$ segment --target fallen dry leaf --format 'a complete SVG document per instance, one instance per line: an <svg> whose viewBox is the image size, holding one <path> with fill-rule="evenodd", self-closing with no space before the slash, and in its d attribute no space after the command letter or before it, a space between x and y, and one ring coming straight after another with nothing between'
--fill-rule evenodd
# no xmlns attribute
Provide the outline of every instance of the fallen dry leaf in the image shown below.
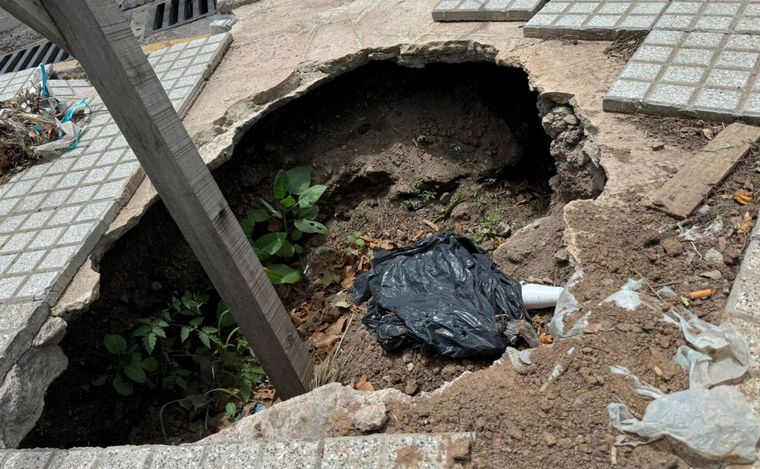
<svg viewBox="0 0 760 469"><path fill-rule="evenodd" d="M327 334L336 335L340 336L342 334L343 328L349 316L342 316L334 323L328 327L325 331Z"/></svg>
<svg viewBox="0 0 760 469"><path fill-rule="evenodd" d="M742 234L748 233L752 231L753 225L752 217L749 211L746 211L743 216L739 228L737 229L737 233Z"/></svg>
<svg viewBox="0 0 760 469"><path fill-rule="evenodd" d="M426 219L423 219L422 222L424 224L431 228L433 231L437 231L439 230L438 226L434 223Z"/></svg>
<svg viewBox="0 0 760 469"><path fill-rule="evenodd" d="M733 195L733 200L742 205L750 204L753 200L753 194L745 189L738 189Z"/></svg>
<svg viewBox="0 0 760 469"><path fill-rule="evenodd" d="M341 340L340 335L329 334L322 332L315 332L310 339L315 348L319 349L325 353L329 353L334 345Z"/></svg>
<svg viewBox="0 0 760 469"><path fill-rule="evenodd" d="M384 240L380 240L372 237L368 235L362 236L362 238L370 249L376 249L378 248L386 250L390 250L395 248L396 246L392 243L388 241Z"/></svg>
<svg viewBox="0 0 760 469"><path fill-rule="evenodd" d="M354 386L355 390L366 391L374 391L374 387L373 386L367 379L367 375L365 373Z"/></svg>
<svg viewBox="0 0 760 469"><path fill-rule="evenodd" d="M709 128L704 128L702 131L703 134L708 140L712 140L714 137L714 132Z"/></svg>
<svg viewBox="0 0 760 469"><path fill-rule="evenodd" d="M550 334L543 333L539 335L539 341L543 344L552 344L553 342L553 338Z"/></svg>
<svg viewBox="0 0 760 469"><path fill-rule="evenodd" d="M283 222L278 219L274 218L270 218L268 222L267 230L270 232L279 232L284 231L284 228L282 223Z"/></svg>
<svg viewBox="0 0 760 469"><path fill-rule="evenodd" d="M343 290L348 289L352 287L356 277L353 267L349 265L344 268L344 278L340 285Z"/></svg>

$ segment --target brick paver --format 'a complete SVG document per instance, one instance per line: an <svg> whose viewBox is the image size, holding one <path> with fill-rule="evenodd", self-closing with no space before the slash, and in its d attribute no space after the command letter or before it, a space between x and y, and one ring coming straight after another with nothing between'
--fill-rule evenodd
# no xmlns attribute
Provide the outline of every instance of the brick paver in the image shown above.
<svg viewBox="0 0 760 469"><path fill-rule="evenodd" d="M441 0L433 10L432 14L434 21L528 21L545 4L547 0Z"/></svg>

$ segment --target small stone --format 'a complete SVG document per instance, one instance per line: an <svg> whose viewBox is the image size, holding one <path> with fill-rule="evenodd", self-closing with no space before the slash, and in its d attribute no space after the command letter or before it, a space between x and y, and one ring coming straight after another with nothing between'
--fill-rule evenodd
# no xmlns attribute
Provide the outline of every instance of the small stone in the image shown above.
<svg viewBox="0 0 760 469"><path fill-rule="evenodd" d="M718 280L722 279L722 274L719 270L715 269L710 271L703 272L699 275L706 278L709 278L714 280Z"/></svg>
<svg viewBox="0 0 760 469"><path fill-rule="evenodd" d="M548 432L543 432L542 436L547 446L552 447L556 445L557 443L557 438L552 434Z"/></svg>
<svg viewBox="0 0 760 469"><path fill-rule="evenodd" d="M414 380L412 380L407 382L404 388L404 393L411 396L411 395L415 395L418 392L419 388L419 384Z"/></svg>
<svg viewBox="0 0 760 469"><path fill-rule="evenodd" d="M569 255L566 249L564 248L560 248L554 255L554 259L560 264L564 264L568 262L569 260Z"/></svg>
<svg viewBox="0 0 760 469"><path fill-rule="evenodd" d="M715 249L711 248L705 253L703 257L705 261L710 265L718 266L722 266L725 264L723 259L723 255Z"/></svg>
<svg viewBox="0 0 760 469"><path fill-rule="evenodd" d="M473 209L472 204L468 202L464 202L459 204L452 210L451 214L451 218L454 220L464 221L470 219L470 215Z"/></svg>
<svg viewBox="0 0 760 469"><path fill-rule="evenodd" d="M447 192L445 192L441 194L439 198L439 201L444 204L448 204L450 202L451 198L451 193Z"/></svg>
<svg viewBox="0 0 760 469"><path fill-rule="evenodd" d="M387 411L385 405L382 403L377 403L373 404L366 404L361 406L354 412L350 416L351 423L356 429L364 433L378 430L385 426L387 419Z"/></svg>
<svg viewBox="0 0 760 469"><path fill-rule="evenodd" d="M412 371L413 370L415 365L414 364L414 363L409 362L411 363L407 363L406 368L408 371Z"/></svg>
<svg viewBox="0 0 760 469"><path fill-rule="evenodd" d="M499 232L499 236L504 237L508 237L511 233L511 227L508 223L504 222L500 222L497 228Z"/></svg>
<svg viewBox="0 0 760 469"><path fill-rule="evenodd" d="M651 148L655 151L659 151L665 148L665 147L664 143L660 142L656 142L652 144Z"/></svg>
<svg viewBox="0 0 760 469"><path fill-rule="evenodd" d="M409 363L413 361L414 359L414 352L410 350L405 352L404 352L402 356L402 361L403 359L404 363Z"/></svg>
<svg viewBox="0 0 760 469"><path fill-rule="evenodd" d="M668 238L663 240L661 244L665 252L668 256L675 257L681 255L684 251L683 244L682 246L681 242L674 238Z"/></svg>
<svg viewBox="0 0 760 469"><path fill-rule="evenodd" d="M572 114L567 114L563 119L564 122L569 125L574 126L578 124L579 122L576 116Z"/></svg>

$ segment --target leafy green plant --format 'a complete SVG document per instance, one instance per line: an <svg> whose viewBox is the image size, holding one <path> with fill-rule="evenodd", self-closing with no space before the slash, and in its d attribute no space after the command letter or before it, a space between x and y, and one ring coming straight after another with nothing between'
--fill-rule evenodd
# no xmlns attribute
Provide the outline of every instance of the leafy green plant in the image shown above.
<svg viewBox="0 0 760 469"><path fill-rule="evenodd" d="M256 387L265 377L264 371L224 303L220 303L215 311L206 307L209 299L207 295L186 293L181 297L173 297L168 306L155 317L139 319L130 337L132 344L120 335L107 335L104 340L106 348L116 359L111 372L98 378L93 384L101 385L111 381L115 390L125 396L132 394L137 385L160 386L177 391L186 391L191 381L200 387L226 393L244 404L250 400Z"/></svg>
<svg viewBox="0 0 760 469"><path fill-rule="evenodd" d="M480 243L487 240L495 238L499 235L498 225L502 219L502 214L492 212L487 214L484 221L481 224L479 231L475 235L476 242Z"/></svg>
<svg viewBox="0 0 760 469"><path fill-rule="evenodd" d="M273 187L274 204L261 199L263 207L252 211L242 220L241 225L246 235L253 245L256 255L263 264L270 279L275 284L292 284L301 280L301 272L284 262L303 252L303 247L298 242L306 234L328 234L328 229L316 219L319 214L317 203L327 188L325 185L312 185L310 172L307 167L299 166L286 171L282 170L276 175ZM267 222L266 234L255 236L257 226Z"/></svg>
<svg viewBox="0 0 760 469"><path fill-rule="evenodd" d="M346 250L346 254L350 256L355 254L353 249L356 248L360 250L364 248L366 244L363 238L364 234L359 231L355 231L347 235L348 246Z"/></svg>
<svg viewBox="0 0 760 469"><path fill-rule="evenodd" d="M144 357L135 345L130 346L123 336L116 334L109 334L104 337L104 344L107 351L115 357L117 365L112 373L99 376L92 384L99 386L110 381L115 391L124 396L133 395L135 384L142 385L148 380L148 373L154 372L158 366L157 360L153 357Z"/></svg>
<svg viewBox="0 0 760 469"><path fill-rule="evenodd" d="M416 147L420 147L422 145L429 143L429 139L426 135L422 134L416 136L413 140L413 142Z"/></svg>
<svg viewBox="0 0 760 469"><path fill-rule="evenodd" d="M420 197L425 201L428 202L437 198L437 194L435 191L425 190L420 193Z"/></svg>
<svg viewBox="0 0 760 469"><path fill-rule="evenodd" d="M435 223L439 223L444 221L450 217L451 213L455 207L464 201L464 199L460 194L454 196L447 206L445 207L439 212L434 220Z"/></svg>

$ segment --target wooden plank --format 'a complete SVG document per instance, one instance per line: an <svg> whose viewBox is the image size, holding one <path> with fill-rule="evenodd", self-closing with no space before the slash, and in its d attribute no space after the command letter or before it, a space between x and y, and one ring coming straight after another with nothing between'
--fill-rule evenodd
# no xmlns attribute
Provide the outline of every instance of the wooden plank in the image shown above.
<svg viewBox="0 0 760 469"><path fill-rule="evenodd" d="M126 18L112 0L43 0L42 4L77 58L128 142L169 211L250 343L276 389L284 399L307 391L313 374L313 362L239 224L175 111L163 88L131 32ZM30 22L29 26L36 27L40 23ZM45 34L50 28L38 31Z"/></svg>
<svg viewBox="0 0 760 469"><path fill-rule="evenodd" d="M65 50L70 53L67 42L62 35L44 7L41 0L0 0L0 7Z"/></svg>
<svg viewBox="0 0 760 469"><path fill-rule="evenodd" d="M682 168L658 190L652 198L649 205L679 218L686 218L706 200L715 185L721 182L731 171L739 161L749 150L752 144L760 138L760 127L751 126L739 123L732 123L713 139Z"/></svg>

